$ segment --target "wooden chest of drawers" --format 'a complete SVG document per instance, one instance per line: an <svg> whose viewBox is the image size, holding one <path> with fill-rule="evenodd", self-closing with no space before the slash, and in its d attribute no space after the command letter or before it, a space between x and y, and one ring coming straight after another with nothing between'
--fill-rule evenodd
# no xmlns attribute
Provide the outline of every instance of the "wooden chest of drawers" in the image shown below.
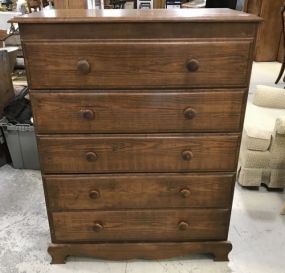
<svg viewBox="0 0 285 273"><path fill-rule="evenodd" d="M227 240L234 184L256 32L259 18L227 9L193 10L155 10L151 11L121 10L94 11L78 10L63 10L32 14L14 19L19 23L31 92L52 242L49 248L53 263L63 263L67 255L92 256L109 259L124 259L139 258L156 259L196 253L212 253L216 260L226 260L232 246Z"/></svg>

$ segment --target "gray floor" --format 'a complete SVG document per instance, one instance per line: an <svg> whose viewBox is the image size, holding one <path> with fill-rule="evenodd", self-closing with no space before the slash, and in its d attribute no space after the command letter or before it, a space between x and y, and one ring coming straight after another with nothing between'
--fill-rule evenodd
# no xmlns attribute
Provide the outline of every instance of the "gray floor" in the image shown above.
<svg viewBox="0 0 285 273"><path fill-rule="evenodd" d="M50 259L46 251L49 241L49 234L40 175L39 171L23 170L15 170L7 165L0 169L0 273L71 273L75 272L82 273L94 272L99 273L140 273L144 272L167 273L256 273L285 273L285 217L279 214L282 205L285 201L285 193L270 193L262 189L258 191L249 191L236 186L229 237L233 244L233 250L230 255L230 262L214 262L206 256L198 256L161 261L106 262L101 260L82 258L69 258L67 265L49 265ZM254 93L256 84L272 84L281 66L277 63L261 63L255 64L251 84L251 93ZM279 84L283 87L284 83Z"/></svg>

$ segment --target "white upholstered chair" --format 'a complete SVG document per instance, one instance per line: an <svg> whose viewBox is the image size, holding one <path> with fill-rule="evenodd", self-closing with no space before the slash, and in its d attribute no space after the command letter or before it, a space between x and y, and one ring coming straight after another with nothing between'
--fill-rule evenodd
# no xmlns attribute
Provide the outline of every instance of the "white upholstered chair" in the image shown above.
<svg viewBox="0 0 285 273"><path fill-rule="evenodd" d="M257 90L252 102L248 102L245 119L238 169L238 183L243 186L252 187L260 186L263 182L269 188L285 188L285 89L263 86L257 86Z"/></svg>

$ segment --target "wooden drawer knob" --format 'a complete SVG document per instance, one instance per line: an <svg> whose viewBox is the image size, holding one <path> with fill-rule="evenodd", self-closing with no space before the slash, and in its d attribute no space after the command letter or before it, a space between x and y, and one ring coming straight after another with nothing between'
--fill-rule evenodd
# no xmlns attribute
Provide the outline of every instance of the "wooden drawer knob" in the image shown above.
<svg viewBox="0 0 285 273"><path fill-rule="evenodd" d="M90 65L88 61L86 60L82 60L78 61L77 65L77 69L81 74L86 75L90 72Z"/></svg>
<svg viewBox="0 0 285 273"><path fill-rule="evenodd" d="M192 59L188 61L186 66L187 66L188 71L191 72L196 72L199 68L199 61L195 59Z"/></svg>
<svg viewBox="0 0 285 273"><path fill-rule="evenodd" d="M97 222L96 221L93 227L93 229L95 232L99 232L103 230L104 226L101 224L103 223Z"/></svg>
<svg viewBox="0 0 285 273"><path fill-rule="evenodd" d="M98 158L96 153L92 152L87 152L86 155L86 160L90 162L93 162L97 160L97 158Z"/></svg>
<svg viewBox="0 0 285 273"><path fill-rule="evenodd" d="M90 190L89 197L92 199L98 199L100 196L100 192L97 190L92 190L91 192Z"/></svg>
<svg viewBox="0 0 285 273"><path fill-rule="evenodd" d="M187 150L182 152L182 156L183 160L188 161L190 161L193 157L193 153L191 151Z"/></svg>
<svg viewBox="0 0 285 273"><path fill-rule="evenodd" d="M184 111L184 117L187 119L193 119L195 117L196 113L196 111L194 109L190 108L186 108Z"/></svg>
<svg viewBox="0 0 285 273"><path fill-rule="evenodd" d="M80 110L80 115L82 119L89 120L93 120L95 117L95 115L93 111L91 110L85 109L87 110Z"/></svg>
<svg viewBox="0 0 285 273"><path fill-rule="evenodd" d="M180 190L180 195L184 198L188 197L191 193L189 189L185 188Z"/></svg>
<svg viewBox="0 0 285 273"><path fill-rule="evenodd" d="M189 228L189 224L186 222L184 221L182 221L178 223L178 226L179 230L184 231L188 229Z"/></svg>

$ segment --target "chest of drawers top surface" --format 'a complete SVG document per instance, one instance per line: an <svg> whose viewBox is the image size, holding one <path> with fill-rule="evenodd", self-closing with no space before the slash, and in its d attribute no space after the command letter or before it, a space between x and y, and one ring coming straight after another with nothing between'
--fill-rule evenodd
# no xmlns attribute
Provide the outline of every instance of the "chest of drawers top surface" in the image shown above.
<svg viewBox="0 0 285 273"><path fill-rule="evenodd" d="M50 10L37 12L19 17L15 17L12 21L20 23L85 23L116 22L258 22L262 19L254 15L253 15L238 11L227 9L183 9L167 10L161 9L147 10L124 10L120 9L102 10L86 10L66 9L64 10Z"/></svg>
<svg viewBox="0 0 285 273"><path fill-rule="evenodd" d="M252 38L255 34L256 26L261 20L259 17L241 12L228 9L182 9L178 10L91 10L60 10L42 11L19 17L15 17L12 21L20 24L21 37L25 40L66 39L158 39L177 38L181 39L190 38L221 38L225 37Z"/></svg>
<svg viewBox="0 0 285 273"><path fill-rule="evenodd" d="M227 240L236 170L248 88L252 64L255 35L260 18L237 11L226 9L181 9L177 10L57 10L34 13L12 20L19 23L33 107L50 228L53 245L49 249L55 263L62 263L67 255L94 256L110 259L146 258L166 258L193 253L209 252L214 254L217 260L226 260L232 245Z"/></svg>

